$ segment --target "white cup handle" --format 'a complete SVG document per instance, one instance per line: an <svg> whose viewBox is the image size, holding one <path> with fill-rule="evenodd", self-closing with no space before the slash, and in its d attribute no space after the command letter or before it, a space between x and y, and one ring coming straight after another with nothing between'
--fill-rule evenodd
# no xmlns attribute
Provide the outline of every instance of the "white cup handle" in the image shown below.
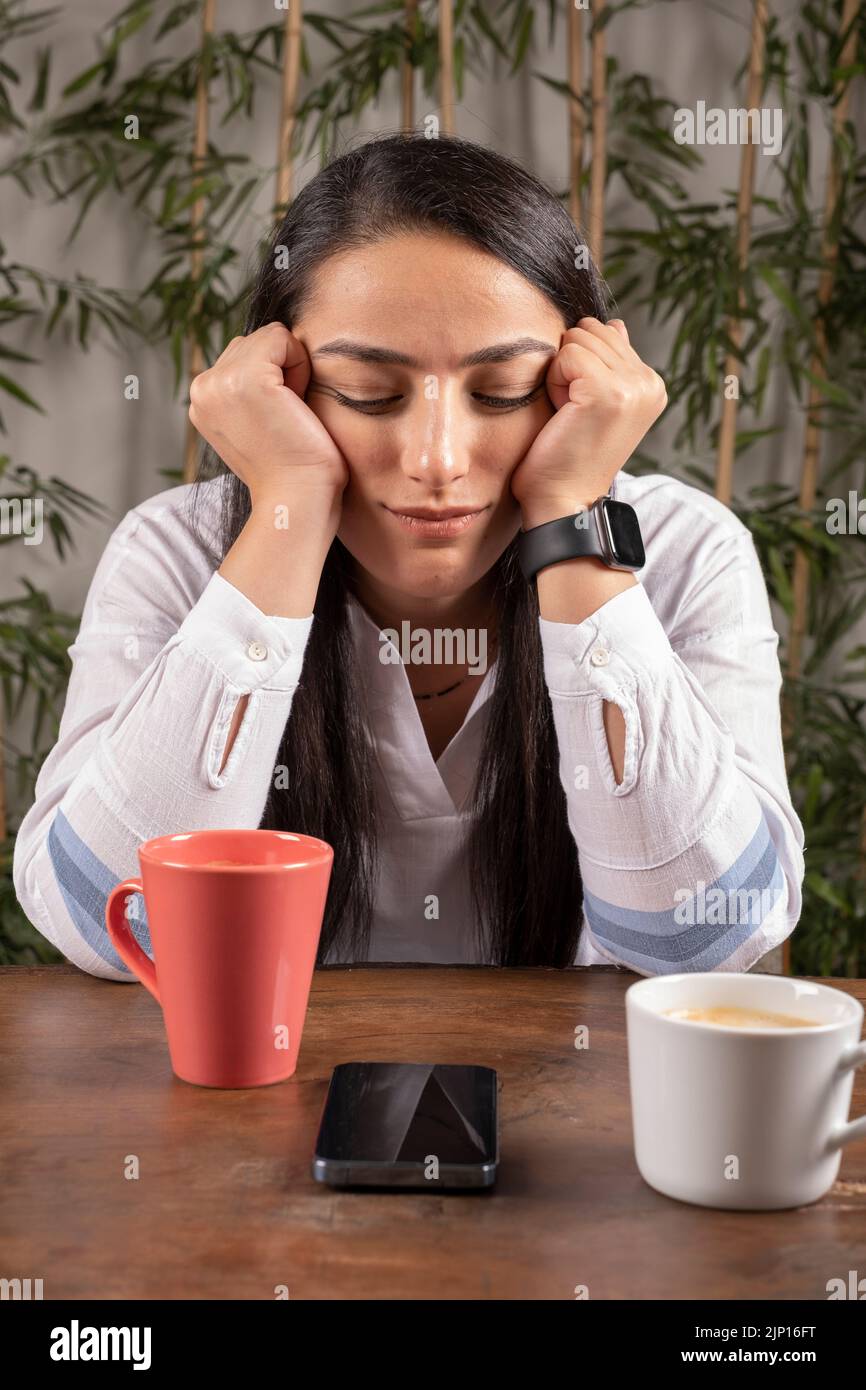
<svg viewBox="0 0 866 1390"><path fill-rule="evenodd" d="M832 1151L857 1138L866 1137L866 1115L838 1126L832 1130L826 1145ZM866 1039L846 1049L840 1057L838 1067L842 1073L866 1063Z"/></svg>

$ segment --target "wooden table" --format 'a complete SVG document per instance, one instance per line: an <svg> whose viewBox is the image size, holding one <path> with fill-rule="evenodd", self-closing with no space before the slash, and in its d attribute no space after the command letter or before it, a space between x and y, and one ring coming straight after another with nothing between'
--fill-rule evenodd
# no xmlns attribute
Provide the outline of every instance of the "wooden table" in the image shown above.
<svg viewBox="0 0 866 1390"><path fill-rule="evenodd" d="M615 967L564 971L370 966L316 971L298 1070L287 1083L246 1091L201 1090L172 1077L159 1007L142 987L98 981L69 966L0 969L0 1277L43 1278L45 1298L273 1299L275 1286L287 1285L290 1298L573 1299L576 1285L587 1285L590 1299L826 1298L826 1280L866 1267L866 1142L847 1147L835 1189L816 1205L782 1213L730 1213L692 1207L661 1196L643 1182L635 1165L631 1139L623 995L636 977ZM309 1166L331 1068L347 1060L396 1060L488 1064L500 1073L501 1165L496 1189L476 1195L338 1192L313 1183ZM853 1114L866 1110L866 1072L856 1073ZM830 982L866 1002L866 980ZM589 1025L590 1047L574 1050L574 1029ZM139 1160L138 1180L123 1176L132 1156Z"/></svg>

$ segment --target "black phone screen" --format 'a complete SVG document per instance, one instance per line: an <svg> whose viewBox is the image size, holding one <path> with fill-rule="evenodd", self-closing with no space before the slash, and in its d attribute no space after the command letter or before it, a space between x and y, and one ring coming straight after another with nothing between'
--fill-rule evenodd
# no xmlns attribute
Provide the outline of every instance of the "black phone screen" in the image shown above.
<svg viewBox="0 0 866 1390"><path fill-rule="evenodd" d="M483 1066L369 1062L351 1062L334 1067L316 1147L314 1175L328 1182L337 1170L354 1170L356 1181L364 1169L390 1169L396 1164L410 1169L436 1161L439 1166L469 1165L494 1166L497 1158L496 1072ZM380 1170L378 1181L389 1181ZM372 1175L360 1180L373 1181Z"/></svg>

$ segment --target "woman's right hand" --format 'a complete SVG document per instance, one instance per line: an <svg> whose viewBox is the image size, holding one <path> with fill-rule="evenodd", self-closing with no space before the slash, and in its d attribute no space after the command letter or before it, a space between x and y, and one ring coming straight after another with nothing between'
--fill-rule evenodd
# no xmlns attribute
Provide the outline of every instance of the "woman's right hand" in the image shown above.
<svg viewBox="0 0 866 1390"><path fill-rule="evenodd" d="M324 426L304 400L312 369L305 346L281 323L274 321L247 335L233 338L212 367L197 375L191 383L189 417L195 428L249 489L253 505L290 504L300 493L306 499L319 497L332 508L347 485L349 473L344 457Z"/></svg>

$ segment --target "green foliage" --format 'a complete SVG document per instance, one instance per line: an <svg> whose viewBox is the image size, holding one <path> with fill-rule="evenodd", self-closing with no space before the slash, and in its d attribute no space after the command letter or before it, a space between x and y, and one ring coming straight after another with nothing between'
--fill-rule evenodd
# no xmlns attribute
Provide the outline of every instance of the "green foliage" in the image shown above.
<svg viewBox="0 0 866 1390"><path fill-rule="evenodd" d="M757 197L748 268L741 274L736 257L736 192L730 191L714 203L688 204L659 177L657 197L641 201L653 214L648 228L607 231L611 254L606 271L620 295L645 306L652 323L673 323L676 333L665 374L671 406L676 412L675 457L659 461L639 452L637 469L662 469L712 491L730 317L741 303L740 407L734 508L752 533L774 602L784 620L794 612L791 579L796 547L807 554L809 575L808 642L802 677L785 690L792 723L786 745L790 786L805 828L807 873L802 920L793 940L792 965L801 974L866 974L866 675L862 648L845 649L866 611L866 537L861 533L836 536L827 532L826 499L852 491L866 498L866 413L863 393L866 244L856 231L866 196L866 159L850 121L836 146L840 161L840 191L831 226L839 249L830 303L822 310L817 297L823 263L822 212L812 193L816 107L829 129L836 81L862 75L866 50L866 16L861 16L856 64L843 74L839 65L840 0L814 0L785 33L774 19L768 32L766 103L783 105L785 138L777 163L777 195ZM820 389L821 474L817 505L809 517L799 510L796 468L787 469L793 485L749 485L747 449L777 429L768 402L772 392L787 387L805 424L809 387ZM812 371L821 324L828 345L822 377Z"/></svg>
<svg viewBox="0 0 866 1390"><path fill-rule="evenodd" d="M854 628L866 611L866 559L862 537L828 535L824 502L852 488L866 496L863 372L866 361L866 244L858 232L866 199L866 156L850 121L837 141L842 177L832 225L838 249L832 298L821 314L816 294L822 262L821 217L812 177L830 127L835 84L863 75L866 16L860 16L855 64L841 72L838 0L810 0L783 23L771 16L766 43L766 101L785 111L785 136L770 194L761 183L746 271L736 264L736 190L697 202L689 190L704 157L673 139L673 118L683 92L661 93L646 75L623 71L615 55L617 28L630 10L671 4L673 0L611 0L598 21L607 29L609 102L607 172L610 194L640 210L627 229L608 223L606 275L621 305L644 306L652 324L672 329L672 347L663 371L676 427L673 455L660 460L639 449L630 468L671 472L711 492L731 316L736 309L742 324L736 511L752 531L783 632L793 611L792 570L797 546L809 557L808 647L801 677L786 692L793 719L787 754L792 791L806 831L808 869L802 923L794 939L794 969L805 974L866 974L866 711L866 650L852 645ZM0 134L8 137L0 173L22 193L68 209L65 245L71 247L107 193L121 200L158 261L146 284L124 291L12 261L0 242L0 400L41 412L39 361L14 343L15 328L37 326L45 338L62 331L85 351L96 334L119 344L134 339L170 353L179 393L191 337L211 362L239 327L254 265L276 206L263 215L258 202L275 174L239 151L263 82L273 90L281 70L285 29L281 12L248 33L226 29L227 14L202 48L200 0L130 0L98 36L96 57L57 90L51 42L39 47L30 72L15 68L15 43L50 32L59 8L34 9L28 0L0 0ZM340 17L304 12L301 62L304 84L294 132L294 156L327 159L410 59L433 113L438 109L438 5L421 0L409 35L402 0L379 0ZM3 749L10 789L26 798L55 734L68 676L67 650L80 619L55 610L46 595L22 578L23 592L0 605L0 688L8 714L33 706L29 747ZM554 0L458 0L454 7L455 75L459 98L465 78L500 60L505 81L563 33L564 16ZM820 383L821 486L812 516L799 510L796 459L786 469L787 483L756 485L749 475L749 449L779 432L778 399L786 389L802 415L814 382ZM104 514L92 498L1 456L0 491L8 497L43 497L49 534L61 559L72 545L73 527ZM11 885L12 836L0 845L0 963L57 958L23 919ZM211 100L211 136L203 162L192 160L195 92L202 76ZM578 97L591 130L589 95L537 71L533 76L564 98ZM201 204L200 270L191 275L190 210ZM811 369L820 317L828 346L825 379ZM742 90L747 62L748 22L739 14L744 62L730 86ZM147 60L130 62L129 41L146 46ZM179 467L159 470L169 485L181 480Z"/></svg>
<svg viewBox="0 0 866 1390"><path fill-rule="evenodd" d="M12 876L14 841L14 835L0 842L0 966L14 965L18 966L62 963L63 957L40 933L36 932L22 913L16 897Z"/></svg>
<svg viewBox="0 0 866 1390"><path fill-rule="evenodd" d="M28 704L32 715L27 746L18 748L6 731L3 740L3 772L9 794L30 798L38 771L57 738L61 711L70 673L68 650L77 632L81 617L56 609L49 596L22 577L23 595L0 601L0 694L6 719L15 719ZM41 500L43 524L58 556L63 559L73 545L72 524L108 514L103 506L57 477L41 478L29 467L12 467L8 456L0 456L0 485L4 501ZM32 927L17 904L11 876L14 835L0 842L0 964L44 962L62 958ZM0 535L0 544L21 543L21 536Z"/></svg>

